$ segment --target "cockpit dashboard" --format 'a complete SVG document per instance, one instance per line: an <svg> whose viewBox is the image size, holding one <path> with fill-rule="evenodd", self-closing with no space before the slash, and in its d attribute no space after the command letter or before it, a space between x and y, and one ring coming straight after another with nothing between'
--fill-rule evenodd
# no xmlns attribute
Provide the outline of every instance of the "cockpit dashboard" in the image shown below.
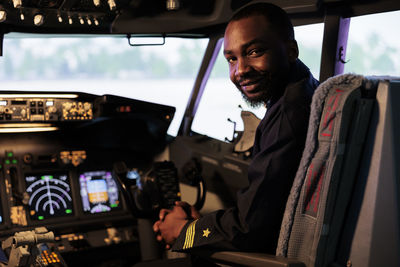
<svg viewBox="0 0 400 267"><path fill-rule="evenodd" d="M137 246L137 236L135 232L136 221L122 195L113 172L113 163L124 162L129 169L125 178L135 181L151 169L155 156L163 151L167 143L166 134L176 108L110 95L101 96L79 93L2 92L0 96L0 226L2 239L16 232L43 226L55 232L56 245L59 251L64 253L82 251L89 254L92 248L110 248L116 245L120 251L125 246ZM113 249L98 258L104 262ZM77 261L72 265L79 266ZM81 258L80 263L86 264Z"/></svg>

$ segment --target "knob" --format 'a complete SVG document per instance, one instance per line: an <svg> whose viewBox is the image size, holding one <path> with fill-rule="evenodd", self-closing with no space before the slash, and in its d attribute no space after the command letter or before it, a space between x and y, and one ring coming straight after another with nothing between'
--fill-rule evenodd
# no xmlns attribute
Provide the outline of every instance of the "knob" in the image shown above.
<svg viewBox="0 0 400 267"><path fill-rule="evenodd" d="M53 106L52 106L48 108L48 112L51 113L56 113L57 112L57 108Z"/></svg>

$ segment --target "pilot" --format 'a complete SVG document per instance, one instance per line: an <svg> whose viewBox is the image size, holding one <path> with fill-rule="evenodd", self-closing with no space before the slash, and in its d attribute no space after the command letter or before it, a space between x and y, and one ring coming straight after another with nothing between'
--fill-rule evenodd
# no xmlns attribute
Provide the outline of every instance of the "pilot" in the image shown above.
<svg viewBox="0 0 400 267"><path fill-rule="evenodd" d="M172 210L161 210L158 221L152 226L159 241L165 241L167 248L171 248L175 251L185 251L197 248L238 250L245 251L275 253L281 223L286 203L300 160L305 143L312 95L319 82L312 76L309 70L298 58L298 48L292 24L287 14L280 7L267 3L259 3L242 8L234 15L226 27L224 38L224 55L229 65L230 79L240 91L247 102L254 106L265 105L267 110L257 129L252 153L253 157L248 170L249 186L238 193L236 206L224 210L219 210L203 216L187 203L178 202Z"/></svg>

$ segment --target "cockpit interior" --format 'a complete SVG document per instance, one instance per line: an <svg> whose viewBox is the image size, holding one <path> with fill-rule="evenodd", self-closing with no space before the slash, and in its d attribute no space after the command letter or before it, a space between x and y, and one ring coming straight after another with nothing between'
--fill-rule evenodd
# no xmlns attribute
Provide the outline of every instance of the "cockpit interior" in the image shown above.
<svg viewBox="0 0 400 267"><path fill-rule="evenodd" d="M0 0L0 239L2 243L0 266L132 266L141 262L185 258L189 255L165 250L164 245L156 241L152 228L161 208L170 208L179 200L187 201L203 213L232 206L236 200L236 192L248 185L247 174L256 129L266 110L264 106L254 108L245 102L229 80L228 66L222 54L224 31L231 16L241 7L256 2L270 2L283 8L289 15L294 25L301 58L320 82L344 73L354 73L366 76L400 76L400 39L398 35L400 24L400 2L396 0L273 0L269 1L237 0ZM391 107L392 113L376 119L376 126L381 120L391 121L389 133L381 129L383 144L389 143L381 153L372 152L380 134L367 138L365 153L371 156L368 162L392 162L383 176L394 178L381 186L370 187L372 182L364 181L361 194L346 211L343 217L350 229L343 227L346 238L338 243L337 261L321 262L314 266L400 266L400 144L398 140L400 121L396 100L400 101L398 79L381 78L392 91L381 107ZM258 255L217 253L210 258L222 266L312 266L288 261L272 263ZM359 173L368 168L360 163ZM358 216L348 215L355 209ZM368 240L361 238L363 230ZM369 223L356 222L360 218ZM378 219L386 217L385 223Z"/></svg>

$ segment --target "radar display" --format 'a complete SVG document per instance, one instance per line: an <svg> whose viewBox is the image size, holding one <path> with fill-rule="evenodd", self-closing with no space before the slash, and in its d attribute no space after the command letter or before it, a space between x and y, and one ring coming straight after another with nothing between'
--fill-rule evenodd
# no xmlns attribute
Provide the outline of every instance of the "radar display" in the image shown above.
<svg viewBox="0 0 400 267"><path fill-rule="evenodd" d="M27 188L26 191L29 196L29 203L28 201L30 219L34 220L44 220L49 218L69 216L73 214L73 204L71 194L71 188L68 175L64 173L62 174L34 174L26 175L25 179Z"/></svg>

